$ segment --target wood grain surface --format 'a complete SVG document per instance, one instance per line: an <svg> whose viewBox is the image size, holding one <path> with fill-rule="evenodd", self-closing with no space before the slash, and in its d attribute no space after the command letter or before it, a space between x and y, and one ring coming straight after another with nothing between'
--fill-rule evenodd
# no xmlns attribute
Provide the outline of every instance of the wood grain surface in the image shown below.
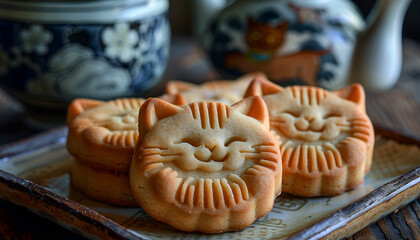
<svg viewBox="0 0 420 240"><path fill-rule="evenodd" d="M379 92L367 91L367 112L375 124L409 135L420 137L420 44L406 38L403 43L403 72L397 85L388 91ZM0 199L0 239L85 239L81 236L65 229L55 223L30 212L24 208ZM420 200L418 199L401 208L363 229L347 239L420 239ZM202 51L190 39L174 38L172 46L169 67L165 76L165 80L176 79L199 82L218 78L217 74L213 71ZM0 92L0 112L2 116L6 108L16 118L8 121L0 121L0 143L6 143L20 138L29 136L41 130L27 127L22 119L22 113L19 107L11 107L9 102L5 101L4 93ZM155 94L162 90L157 87Z"/></svg>

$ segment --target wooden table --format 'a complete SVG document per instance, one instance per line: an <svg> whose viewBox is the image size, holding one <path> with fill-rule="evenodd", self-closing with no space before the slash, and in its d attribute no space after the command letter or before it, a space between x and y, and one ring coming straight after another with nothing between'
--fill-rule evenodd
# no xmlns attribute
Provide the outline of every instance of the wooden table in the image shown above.
<svg viewBox="0 0 420 240"><path fill-rule="evenodd" d="M401 79L395 87L388 91L378 92L367 91L367 112L375 124L402 132L409 135L420 137L420 44L416 42L406 39L403 44L404 64ZM83 237L61 227L56 224L34 214L19 206L0 200L0 239L84 239ZM420 239L420 198L405 206L372 224L347 239ZM218 78L217 74L213 71L199 48L187 39L175 38L171 52L171 57L165 80L175 78L190 81L203 81ZM3 117L5 112L10 112L11 119L0 121L0 143L6 143L24 137L29 136L40 131L39 129L32 129L25 125L25 121L21 121L25 116L20 107L10 106L10 99L5 100L4 93L0 92L0 112Z"/></svg>

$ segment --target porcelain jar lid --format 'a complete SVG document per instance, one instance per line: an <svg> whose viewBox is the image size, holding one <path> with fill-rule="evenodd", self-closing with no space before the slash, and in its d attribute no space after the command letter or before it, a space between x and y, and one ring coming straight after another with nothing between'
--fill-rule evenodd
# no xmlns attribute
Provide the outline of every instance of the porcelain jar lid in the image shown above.
<svg viewBox="0 0 420 240"><path fill-rule="evenodd" d="M162 13L168 10L169 5L168 0L90 0L66 1L62 0L46 1L20 0L0 0L0 19L7 20L27 22L35 21L41 23L108 23L130 21L151 17Z"/></svg>

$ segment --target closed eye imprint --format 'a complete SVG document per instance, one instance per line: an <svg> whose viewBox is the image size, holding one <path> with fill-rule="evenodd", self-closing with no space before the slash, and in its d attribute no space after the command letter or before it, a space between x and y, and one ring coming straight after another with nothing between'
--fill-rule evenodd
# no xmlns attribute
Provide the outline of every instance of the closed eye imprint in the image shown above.
<svg viewBox="0 0 420 240"><path fill-rule="evenodd" d="M237 137L233 137L229 139L225 142L224 146L226 146L226 147L230 145L231 143L238 142L247 142L247 140L243 138Z"/></svg>

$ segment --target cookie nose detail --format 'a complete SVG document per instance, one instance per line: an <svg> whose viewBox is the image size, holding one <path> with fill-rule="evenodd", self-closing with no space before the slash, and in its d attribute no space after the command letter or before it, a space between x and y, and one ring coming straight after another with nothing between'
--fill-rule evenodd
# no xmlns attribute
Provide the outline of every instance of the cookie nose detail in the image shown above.
<svg viewBox="0 0 420 240"><path fill-rule="evenodd" d="M309 122L306 120L304 119L300 119L296 121L295 124L296 129L302 131L307 130L309 126Z"/></svg>
<svg viewBox="0 0 420 240"><path fill-rule="evenodd" d="M204 146L198 146L194 154L194 156L200 161L207 162L212 161L221 162L225 160L227 156L226 152L224 151L220 145L211 146L208 145Z"/></svg>
<svg viewBox="0 0 420 240"><path fill-rule="evenodd" d="M199 146L195 151L194 156L200 161L207 162L211 160L212 153L209 148L208 148L204 146Z"/></svg>
<svg viewBox="0 0 420 240"><path fill-rule="evenodd" d="M215 145L217 146L214 149L213 147L211 158L215 161L220 162L224 161L227 157L227 155L223 148L219 145Z"/></svg>

